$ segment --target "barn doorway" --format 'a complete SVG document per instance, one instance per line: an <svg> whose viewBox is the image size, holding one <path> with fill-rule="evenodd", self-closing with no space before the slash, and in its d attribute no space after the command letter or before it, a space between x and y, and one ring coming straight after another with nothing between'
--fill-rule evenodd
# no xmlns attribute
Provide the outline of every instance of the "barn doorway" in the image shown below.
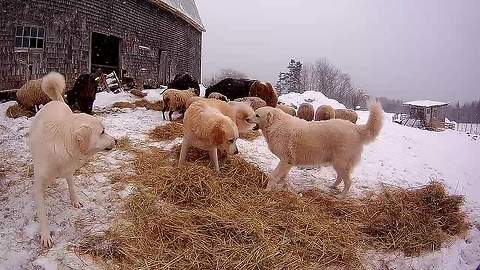
<svg viewBox="0 0 480 270"><path fill-rule="evenodd" d="M99 68L106 74L110 73L114 70L121 77L120 68L120 39L116 37L93 32L91 41L91 72L95 72Z"/></svg>

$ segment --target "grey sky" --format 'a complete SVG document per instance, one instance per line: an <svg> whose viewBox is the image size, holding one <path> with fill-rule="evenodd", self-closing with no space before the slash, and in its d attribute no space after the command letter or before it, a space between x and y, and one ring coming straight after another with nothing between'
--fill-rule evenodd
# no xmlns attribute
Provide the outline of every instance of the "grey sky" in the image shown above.
<svg viewBox="0 0 480 270"><path fill-rule="evenodd" d="M367 89L370 94L409 99L433 99L449 101L458 100L466 101L480 98L480 0L353 0L349 1L337 0L328 1L314 0L196 0L203 21L207 29L203 41L203 78L208 77L222 68L229 67L243 71L253 78L276 82L278 73L286 66L291 57L307 62L312 62L321 56L351 75L356 86Z"/></svg>

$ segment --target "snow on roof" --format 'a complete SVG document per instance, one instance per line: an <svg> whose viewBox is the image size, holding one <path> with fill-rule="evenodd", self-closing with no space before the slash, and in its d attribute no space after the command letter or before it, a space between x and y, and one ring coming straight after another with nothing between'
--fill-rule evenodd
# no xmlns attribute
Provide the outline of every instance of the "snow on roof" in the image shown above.
<svg viewBox="0 0 480 270"><path fill-rule="evenodd" d="M414 101L402 103L405 105L408 105L422 107L426 107L443 106L448 105L448 103L441 102L428 100L417 100L419 101Z"/></svg>
<svg viewBox="0 0 480 270"><path fill-rule="evenodd" d="M148 0L159 6L168 10L181 17L200 31L205 32L205 28L203 24L197 8L196 4L194 0Z"/></svg>
<svg viewBox="0 0 480 270"><path fill-rule="evenodd" d="M302 103L311 103L315 109L322 105L329 105L336 109L345 109L346 107L342 104L334 99L330 99L320 92L311 91L307 91L301 94L292 92L281 96L280 95L279 100L288 105L294 105L298 108Z"/></svg>

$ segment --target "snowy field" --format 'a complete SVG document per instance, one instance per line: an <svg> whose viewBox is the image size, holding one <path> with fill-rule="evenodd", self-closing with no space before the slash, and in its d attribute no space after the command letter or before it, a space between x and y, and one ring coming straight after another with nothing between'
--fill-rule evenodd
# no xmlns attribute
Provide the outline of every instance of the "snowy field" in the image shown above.
<svg viewBox="0 0 480 270"><path fill-rule="evenodd" d="M5 111L14 102L0 103L0 156L3 161L0 168L0 269L104 269L88 258L76 256L72 248L82 237L109 228L111 218L122 211L122 202L132 191L131 187L110 183L109 174L125 166L131 158L127 153L117 150L98 154L83 168L77 173L75 181L80 199L85 206L81 209L75 209L70 206L66 182L60 179L49 188L46 199L49 221L53 234L55 246L49 250L40 247L38 235L38 222L35 217L35 207L32 191L32 162L26 142L30 120L25 118L11 119L5 117ZM480 263L480 163L480 141L472 139L464 134L451 130L438 133L402 126L391 122L392 115L386 113L384 130L376 141L365 147L362 161L353 174L353 185L350 196L357 196L376 189L383 183L404 187L413 187L425 184L432 180L444 182L452 193L466 195L465 210L475 224L466 239L460 239L440 251L414 258L406 258L400 254L368 254L366 259L371 262L371 269L378 269L380 262L385 263L392 269L475 269ZM127 93L116 94L99 93L93 109L104 118L107 132L117 138L128 136L135 146L155 144L147 138L146 132L163 123L161 113L142 109L111 109L111 105L117 101L132 101L136 98ZM332 168L298 168L292 170L288 178L298 192L315 187L325 190L334 180L335 174ZM253 142L239 140L239 149L243 157L267 173L274 169L278 161L269 151L263 137ZM298 105L306 100L317 106L327 104L341 109L343 105L320 94L309 92L303 95L291 94L279 98L284 103ZM153 101L161 99L160 90L150 90L146 99ZM368 112L359 111L360 123L367 122Z"/></svg>

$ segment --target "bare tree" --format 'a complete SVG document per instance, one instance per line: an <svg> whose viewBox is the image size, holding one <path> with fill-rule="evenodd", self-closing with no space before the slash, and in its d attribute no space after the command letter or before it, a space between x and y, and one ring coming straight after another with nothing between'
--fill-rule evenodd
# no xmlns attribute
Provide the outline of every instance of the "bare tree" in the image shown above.
<svg viewBox="0 0 480 270"><path fill-rule="evenodd" d="M302 85L307 92L308 90L321 92L326 96L337 100L345 104L351 104L350 98L354 93L354 89L352 85L351 78L349 74L343 72L324 59L319 59L313 64L305 64L301 74L302 80Z"/></svg>
<svg viewBox="0 0 480 270"><path fill-rule="evenodd" d="M364 107L366 105L366 101L368 97L364 90L360 89L356 89L355 91L354 89L351 95L351 105L353 109L357 109L358 106L362 106Z"/></svg>

